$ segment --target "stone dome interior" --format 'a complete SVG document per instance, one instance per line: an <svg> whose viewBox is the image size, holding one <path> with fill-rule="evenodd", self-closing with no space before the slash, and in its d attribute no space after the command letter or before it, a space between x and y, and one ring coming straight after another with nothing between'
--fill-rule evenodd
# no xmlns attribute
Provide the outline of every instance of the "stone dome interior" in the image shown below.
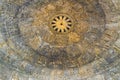
<svg viewBox="0 0 120 80"><path fill-rule="evenodd" d="M120 0L1 0L0 3L0 80L120 80L120 14Z"/></svg>

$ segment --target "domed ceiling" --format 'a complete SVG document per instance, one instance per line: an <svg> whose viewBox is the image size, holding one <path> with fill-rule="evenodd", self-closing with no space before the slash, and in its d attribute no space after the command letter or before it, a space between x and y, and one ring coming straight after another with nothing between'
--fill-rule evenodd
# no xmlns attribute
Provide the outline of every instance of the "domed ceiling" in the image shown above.
<svg viewBox="0 0 120 80"><path fill-rule="evenodd" d="M120 1L118 0L62 0L1 0L0 3L0 80L119 80L120 78L120 38L119 33L120 35L120 5L119 7Z"/></svg>

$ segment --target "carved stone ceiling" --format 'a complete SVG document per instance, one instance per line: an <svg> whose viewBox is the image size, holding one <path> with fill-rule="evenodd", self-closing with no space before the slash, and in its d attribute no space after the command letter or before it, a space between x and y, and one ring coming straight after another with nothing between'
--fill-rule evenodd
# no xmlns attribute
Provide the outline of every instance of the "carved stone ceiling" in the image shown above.
<svg viewBox="0 0 120 80"><path fill-rule="evenodd" d="M120 80L120 14L120 0L1 0L0 3L0 80Z"/></svg>

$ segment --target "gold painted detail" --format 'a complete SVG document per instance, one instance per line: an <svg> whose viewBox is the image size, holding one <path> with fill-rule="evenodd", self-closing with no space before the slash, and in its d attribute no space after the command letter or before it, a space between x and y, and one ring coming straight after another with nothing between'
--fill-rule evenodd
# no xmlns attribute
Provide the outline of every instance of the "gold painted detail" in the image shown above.
<svg viewBox="0 0 120 80"><path fill-rule="evenodd" d="M72 19L68 16L63 14L62 15L58 15L53 18L50 24L51 26L52 31L59 33L64 33L69 32L73 25L72 23Z"/></svg>

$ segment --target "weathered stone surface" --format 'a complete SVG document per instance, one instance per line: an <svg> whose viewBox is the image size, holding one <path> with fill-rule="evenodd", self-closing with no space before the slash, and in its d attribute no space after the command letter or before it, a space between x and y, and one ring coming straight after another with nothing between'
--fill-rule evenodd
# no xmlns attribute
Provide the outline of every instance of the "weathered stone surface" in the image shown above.
<svg viewBox="0 0 120 80"><path fill-rule="evenodd" d="M0 80L120 80L120 14L120 0L0 0ZM64 31L64 28L68 27L65 21L61 19L65 18L59 17L56 19L60 18L60 22L58 19L56 23L58 30L56 28L55 30L61 33L57 33L51 30L51 25L50 24L52 20L56 15L60 16L61 14L67 16L71 17L65 20L69 22L71 20L73 25L68 32ZM58 29L63 29L63 33ZM58 23L63 23L61 24Z"/></svg>

